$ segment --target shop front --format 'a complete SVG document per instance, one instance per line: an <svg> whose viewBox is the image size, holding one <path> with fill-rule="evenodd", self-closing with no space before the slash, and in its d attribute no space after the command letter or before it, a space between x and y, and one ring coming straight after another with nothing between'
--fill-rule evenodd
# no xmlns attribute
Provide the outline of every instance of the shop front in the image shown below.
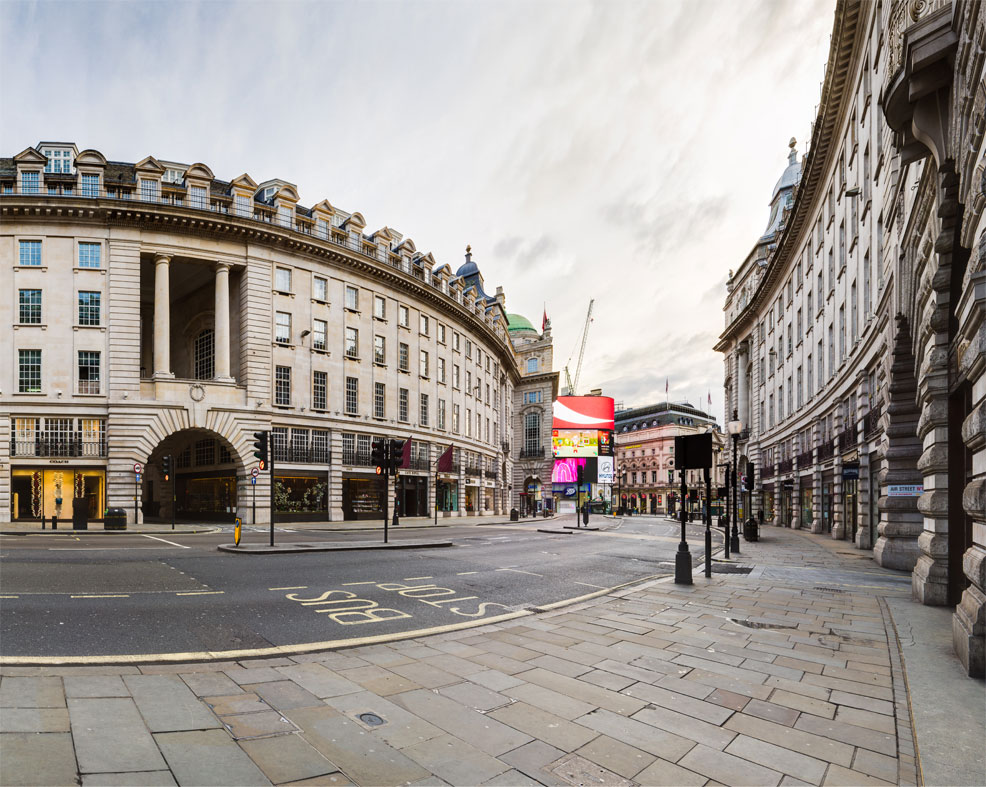
<svg viewBox="0 0 986 787"><path fill-rule="evenodd" d="M283 470L275 478L275 491L274 495L276 516L277 521L328 521L328 484L326 475Z"/></svg>
<svg viewBox="0 0 986 787"><path fill-rule="evenodd" d="M795 501L794 481L789 479L783 481L781 487L781 508L780 510L782 526L790 528L792 524L792 517Z"/></svg>
<svg viewBox="0 0 986 787"><path fill-rule="evenodd" d="M495 504L494 500L495 494L495 486L491 483L487 481L487 485L483 489L483 511L488 514L494 512L495 508ZM550 507L551 499L549 498L544 501L546 507Z"/></svg>
<svg viewBox="0 0 986 787"><path fill-rule="evenodd" d="M842 508L845 525L845 534L847 539L855 541L858 522L858 489L859 467L858 458L855 461L844 463L842 469Z"/></svg>
<svg viewBox="0 0 986 787"><path fill-rule="evenodd" d="M478 479L467 479L465 488L466 496L465 500L466 504L466 512L467 516L475 516L479 510L480 504L480 489ZM538 490L538 495L540 498L540 490Z"/></svg>
<svg viewBox="0 0 986 787"><path fill-rule="evenodd" d="M53 516L70 521L76 506L83 506L89 521L102 519L105 508L105 470L101 468L71 468L61 465L53 467L14 467L11 472L11 521L17 521L49 519Z"/></svg>
<svg viewBox="0 0 986 787"><path fill-rule="evenodd" d="M833 524L833 499L834 481L831 469L827 474L823 476L822 487L821 513L823 524L823 532L827 533L831 533Z"/></svg>
<svg viewBox="0 0 986 787"><path fill-rule="evenodd" d="M775 495L772 485L764 487L761 493L764 518L765 522L777 524L774 520L775 512Z"/></svg>
<svg viewBox="0 0 986 787"><path fill-rule="evenodd" d="M398 512L400 516L415 517L429 516L430 511L429 503L428 480L426 476L410 475L401 474L397 480L397 486Z"/></svg>
<svg viewBox="0 0 986 787"><path fill-rule="evenodd" d="M451 516L458 511L458 481L454 476L438 477L437 484L437 502L438 510L443 516L447 517Z"/></svg>
<svg viewBox="0 0 986 787"><path fill-rule="evenodd" d="M233 471L215 471L209 472L176 475L177 518L211 521L231 521L237 514L237 479Z"/></svg>
<svg viewBox="0 0 986 787"><path fill-rule="evenodd" d="M876 452L871 452L869 459L869 473L868 518L869 538L868 547L872 548L876 543L878 538L878 529L880 518L880 514L878 505L880 494L879 469L880 465Z"/></svg>
<svg viewBox="0 0 986 787"><path fill-rule="evenodd" d="M800 478L799 504L800 514L800 524L802 528L806 529L810 528L814 518L813 507L813 498L812 477L808 475Z"/></svg>
<svg viewBox="0 0 986 787"><path fill-rule="evenodd" d="M342 480L342 492L343 516L347 520L383 519L383 498L385 477L367 473L344 473Z"/></svg>

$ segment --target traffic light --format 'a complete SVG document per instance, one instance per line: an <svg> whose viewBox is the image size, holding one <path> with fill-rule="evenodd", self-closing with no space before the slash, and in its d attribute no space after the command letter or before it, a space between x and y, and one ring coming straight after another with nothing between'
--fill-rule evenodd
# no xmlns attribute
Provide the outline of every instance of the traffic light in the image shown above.
<svg viewBox="0 0 986 787"><path fill-rule="evenodd" d="M375 466L377 475L388 472L387 457L387 441L383 438L374 438L371 445L371 465Z"/></svg>
<svg viewBox="0 0 986 787"><path fill-rule="evenodd" d="M172 471L172 455L165 455L162 459L162 469L165 481L169 481Z"/></svg>
<svg viewBox="0 0 986 787"><path fill-rule="evenodd" d="M584 481L584 467L580 464L577 468L577 482L580 488Z"/></svg>
<svg viewBox="0 0 986 787"><path fill-rule="evenodd" d="M261 471L267 466L269 450L269 437L268 432L264 431L253 432L254 440L254 457L258 459Z"/></svg>
<svg viewBox="0 0 986 787"><path fill-rule="evenodd" d="M404 440L391 439L390 442L389 464L391 473L396 475L398 469L401 465L403 457Z"/></svg>

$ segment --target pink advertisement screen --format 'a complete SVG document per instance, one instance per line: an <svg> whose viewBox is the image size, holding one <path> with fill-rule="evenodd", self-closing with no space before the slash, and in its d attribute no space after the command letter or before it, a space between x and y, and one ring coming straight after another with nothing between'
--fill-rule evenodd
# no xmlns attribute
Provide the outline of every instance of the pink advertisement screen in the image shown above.
<svg viewBox="0 0 986 787"><path fill-rule="evenodd" d="M560 458L555 460L552 475L552 483L577 483L578 480L577 469L580 466L584 467L586 463L585 458Z"/></svg>

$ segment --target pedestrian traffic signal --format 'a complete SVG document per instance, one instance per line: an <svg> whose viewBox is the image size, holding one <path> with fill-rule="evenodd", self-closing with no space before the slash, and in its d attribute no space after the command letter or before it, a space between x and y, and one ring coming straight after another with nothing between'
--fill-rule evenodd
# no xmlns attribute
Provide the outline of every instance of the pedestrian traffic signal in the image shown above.
<svg viewBox="0 0 986 787"><path fill-rule="evenodd" d="M387 441L383 438L374 438L371 445L371 465L375 466L377 475L383 474L388 472L387 454Z"/></svg>
<svg viewBox="0 0 986 787"><path fill-rule="evenodd" d="M170 476L172 472L172 455L165 455L162 459L162 469L165 481L170 480Z"/></svg>
<svg viewBox="0 0 986 787"><path fill-rule="evenodd" d="M581 464L577 468L577 482L580 487L584 481L584 468Z"/></svg>
<svg viewBox="0 0 986 787"><path fill-rule="evenodd" d="M404 440L391 439L389 442L389 462L390 472L395 475L402 463L404 444Z"/></svg>
<svg viewBox="0 0 986 787"><path fill-rule="evenodd" d="M264 431L253 432L254 441L253 445L255 450L253 454L259 461L260 469L264 469L268 463L269 445L269 439L268 432Z"/></svg>

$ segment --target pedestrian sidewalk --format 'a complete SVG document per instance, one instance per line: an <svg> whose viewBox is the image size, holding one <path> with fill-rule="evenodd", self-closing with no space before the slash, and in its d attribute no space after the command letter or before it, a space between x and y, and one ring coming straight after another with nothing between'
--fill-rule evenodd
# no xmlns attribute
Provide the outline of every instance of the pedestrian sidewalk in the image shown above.
<svg viewBox="0 0 986 787"><path fill-rule="evenodd" d="M895 632L912 611L909 576L880 569L846 545L799 532L766 527L756 545L744 542L730 573L706 580L697 569L692 587L656 580L549 613L433 636L286 658L135 667L3 667L0 671L0 783L7 785L255 785L539 785L794 785L963 784L984 784L982 682L964 678L949 714L923 724L906 689L912 668ZM919 756L925 738L944 740L953 766L947 781L931 779Z"/></svg>

